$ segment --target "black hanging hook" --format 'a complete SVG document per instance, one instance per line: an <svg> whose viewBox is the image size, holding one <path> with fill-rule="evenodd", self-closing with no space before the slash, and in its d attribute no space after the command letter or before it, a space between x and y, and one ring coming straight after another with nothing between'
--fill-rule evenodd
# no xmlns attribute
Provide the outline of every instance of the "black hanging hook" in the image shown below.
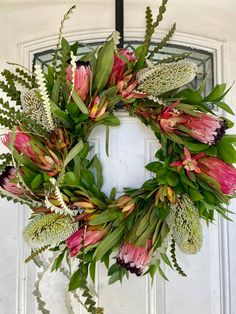
<svg viewBox="0 0 236 314"><path fill-rule="evenodd" d="M115 10L115 25L116 29L120 34L121 38L120 39L120 43L116 46L119 48L123 48L124 44L124 0L115 0L116 4L115 2L116 7Z"/></svg>

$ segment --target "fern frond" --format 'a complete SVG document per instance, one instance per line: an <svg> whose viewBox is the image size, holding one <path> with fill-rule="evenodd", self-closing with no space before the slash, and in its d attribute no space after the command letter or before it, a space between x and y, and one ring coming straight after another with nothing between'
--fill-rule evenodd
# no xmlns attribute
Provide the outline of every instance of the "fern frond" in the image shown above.
<svg viewBox="0 0 236 314"><path fill-rule="evenodd" d="M174 239L172 239L171 243L170 247L171 245L171 250L170 250L172 262L173 262L174 267L178 273L182 276L186 277L187 276L183 270L182 269L177 262L177 260L175 252L175 243Z"/></svg>
<svg viewBox="0 0 236 314"><path fill-rule="evenodd" d="M1 81L0 83L0 87L12 100L16 101L17 105L20 105L20 91L18 91L16 87L15 82L12 76L13 73L6 69L1 72L2 76L3 76L5 77L5 81Z"/></svg>
<svg viewBox="0 0 236 314"><path fill-rule="evenodd" d="M42 253L50 247L50 245L46 245L38 249L34 250L32 250L31 254L25 259L25 263L27 263L32 260L34 260L36 256L40 255Z"/></svg>
<svg viewBox="0 0 236 314"><path fill-rule="evenodd" d="M9 153L4 153L0 154L0 161L8 159L10 157L11 159L11 154Z"/></svg>
<svg viewBox="0 0 236 314"><path fill-rule="evenodd" d="M1 162L0 167L0 173L5 170L6 167L11 164L12 160L12 157L10 153L6 153L8 154L1 154L0 157Z"/></svg>
<svg viewBox="0 0 236 314"><path fill-rule="evenodd" d="M46 86L45 78L42 70L41 66L36 64L35 66L35 70L36 80L38 87L40 95L42 99L43 104L48 124L48 131L51 131L55 129L55 126L52 115L51 110L50 100L48 94Z"/></svg>
<svg viewBox="0 0 236 314"><path fill-rule="evenodd" d="M192 54L190 53L181 53L183 54L179 54L173 55L169 57L163 59L158 62L160 63L167 63L176 62L184 59L190 56Z"/></svg>
<svg viewBox="0 0 236 314"><path fill-rule="evenodd" d="M8 77L8 80L14 81L14 85L16 81L17 82L23 86L29 89L31 88L31 85L26 81L28 80L26 80L20 76L21 75L15 74L13 73L8 70L5 70L1 73L6 77ZM19 70L23 72L23 70L20 70L19 68Z"/></svg>
<svg viewBox="0 0 236 314"><path fill-rule="evenodd" d="M18 67L15 69L16 73L17 73L32 86L30 87L33 88L35 84L35 83L34 75L32 75L32 76L27 73L27 72L22 69Z"/></svg>
<svg viewBox="0 0 236 314"><path fill-rule="evenodd" d="M66 21L67 20L69 19L76 7L76 5L73 5L66 13L63 18L60 25L58 39L57 45L53 61L53 66L56 67L57 65L58 55L60 48L62 38L63 34L64 25Z"/></svg>
<svg viewBox="0 0 236 314"><path fill-rule="evenodd" d="M149 6L146 9L146 29L145 40L143 45L145 48L145 54L147 55L150 46L152 35L154 34L155 28L157 28L162 20L163 18L163 16L166 10L166 5L168 1L169 0L162 0L162 4L159 8L159 11L155 22L153 22L152 16L152 12Z"/></svg>
<svg viewBox="0 0 236 314"><path fill-rule="evenodd" d="M5 198L9 201L11 200L15 203L19 203L23 205L27 205L31 207L38 207L40 206L38 202L28 199L22 199L19 197L10 193L7 191L1 188L0 189L0 196L1 198Z"/></svg>
<svg viewBox="0 0 236 314"><path fill-rule="evenodd" d="M43 263L42 268L43 270L37 274L37 279L35 282L33 294L35 296L38 307L39 312L40 312L43 314L50 314L50 312L46 307L46 302L42 299L42 295L40 289L40 285L46 272L48 271L51 265L51 261L48 262L50 263Z"/></svg>
<svg viewBox="0 0 236 314"><path fill-rule="evenodd" d="M54 187L55 191L55 195L60 204L60 205L63 210L65 215L66 214L72 216L76 215L75 214L75 212L70 209L66 204L63 199L62 193L61 192L58 186L57 187L57 183L55 179L54 178L50 178L50 181Z"/></svg>
<svg viewBox="0 0 236 314"><path fill-rule="evenodd" d="M72 87L70 95L71 98L74 89L75 83L75 75L77 66L76 65L76 57L71 50L71 61L70 61L72 72Z"/></svg>
<svg viewBox="0 0 236 314"><path fill-rule="evenodd" d="M5 126L7 128L11 129L12 127L13 126L17 125L15 123L15 122L10 119L5 117L6 116L1 116L1 113L0 116L0 125Z"/></svg>
<svg viewBox="0 0 236 314"><path fill-rule="evenodd" d="M51 210L51 211L56 213L59 214L64 214L64 210L61 208L56 206L50 202L47 196L46 195L45 201L44 203L47 209Z"/></svg>
<svg viewBox="0 0 236 314"><path fill-rule="evenodd" d="M31 70L26 67L22 65L17 63L11 62L8 61L7 64L17 67L23 69L26 74L28 75L28 73L32 74L30 76L31 79L34 75L34 74Z"/></svg>
<svg viewBox="0 0 236 314"><path fill-rule="evenodd" d="M10 104L8 101L4 101L1 97L0 99L0 105L1 105L3 109L0 108L0 123L5 126L11 129L13 125L14 126L18 126L19 124L23 124L28 127L28 129L35 131L36 133L40 135L45 136L47 133L44 129L37 124L29 116L12 106Z"/></svg>
<svg viewBox="0 0 236 314"><path fill-rule="evenodd" d="M150 58L152 58L153 57L156 52L157 54L159 50L161 50L165 45L166 47L167 42L170 40L174 33L176 29L176 23L174 23L172 27L169 31L161 41L161 42L157 44L157 45L151 53L149 57Z"/></svg>
<svg viewBox="0 0 236 314"><path fill-rule="evenodd" d="M166 11L166 6L168 2L168 0L162 0L162 4L159 8L159 12L156 19L157 20L153 23L153 27L154 29L159 26L160 22L163 20L163 16Z"/></svg>
<svg viewBox="0 0 236 314"><path fill-rule="evenodd" d="M146 12L146 27L145 38L145 42L148 42L152 33L153 29L152 23L153 24L152 12L150 7L148 6L147 5Z"/></svg>

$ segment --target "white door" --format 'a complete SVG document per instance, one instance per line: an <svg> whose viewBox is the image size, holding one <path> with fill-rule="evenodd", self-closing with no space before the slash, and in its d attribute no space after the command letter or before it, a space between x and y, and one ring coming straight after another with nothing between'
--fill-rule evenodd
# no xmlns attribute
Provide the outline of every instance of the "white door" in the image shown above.
<svg viewBox="0 0 236 314"><path fill-rule="evenodd" d="M152 288L148 279L131 276L131 280L108 287L105 270L100 266L97 290L99 294L99 305L105 307L105 314L236 314L236 299L229 296L236 294L236 252L234 241L236 235L235 223L228 224L220 220L208 228L204 227L204 245L202 250L197 256L186 256L178 252L178 260L189 277L184 278L166 268L166 272L169 282L164 282L158 275ZM236 78L236 40L234 32L236 24L236 3L232 0L219 2L213 1L184 0L170 2L165 21L160 28L165 31L175 19L179 31L173 39L174 44L194 47L211 52L214 57L215 82L226 80L230 83ZM35 53L53 48L56 42L56 34L61 17L73 1L55 0L29 1L0 0L0 67L5 67L5 61L16 61L30 67ZM27 210L1 200L0 221L0 245L1 249L0 270L0 314L34 314L38 313L31 291L36 278L36 271L34 265L24 265L24 258L29 251L24 245L21 234L27 215ZM153 159L158 144L150 131L137 120L124 113L119 113L121 126L110 130L110 155L109 160L105 155L104 143L105 131L101 126L90 138L94 145L94 149L100 157L104 166L105 183L104 190L108 193L113 185L120 189L124 186L138 187L149 175L144 169L144 165ZM69 40L99 41L105 38L114 27L114 0L81 0L78 9L66 26L66 30ZM64 303L64 294L66 283L63 275L47 275L41 286L42 296L48 303L48 308L52 314L63 314L67 313ZM147 4L157 8L157 1L125 0L125 14L126 36L130 39L141 39L144 27L144 11ZM233 87L228 98L229 103L233 104L233 96L236 92L236 87ZM74 301L75 313L85 313ZM163 34L159 31L157 39Z"/></svg>

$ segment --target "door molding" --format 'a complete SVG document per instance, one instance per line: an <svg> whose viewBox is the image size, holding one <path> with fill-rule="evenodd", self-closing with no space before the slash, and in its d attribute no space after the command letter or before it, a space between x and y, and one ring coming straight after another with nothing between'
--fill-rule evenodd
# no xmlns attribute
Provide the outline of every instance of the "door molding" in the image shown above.
<svg viewBox="0 0 236 314"><path fill-rule="evenodd" d="M219 216L216 221L218 228L214 231L216 228L211 227L210 235L210 239L213 246L210 251L211 260L218 259L215 271L220 270L219 280L214 278L214 267L211 275L212 279L212 302L214 302L213 294L217 288L217 295L220 295L220 309L212 304L212 314L231 314L230 306L231 302L230 287L229 243L228 222ZM213 39L186 33L176 32L170 43L182 46L204 50L213 54L214 70L214 83L220 83L227 80L228 56L228 47L227 43ZM21 234L27 221L28 213L27 209L24 211L19 211L18 220L19 235L18 239L17 266L18 271L17 275L16 296L17 294L16 314L27 314L27 305L31 304L32 297L28 288L27 272L29 266L24 263L25 257L29 250L25 244ZM34 54L55 48L57 43L58 35L52 35L42 38L38 38L30 41L17 43L17 62L31 69ZM89 43L103 41L114 29L103 29L105 30L74 32L65 33L65 36L70 43L77 40ZM144 28L139 28L131 29L129 28L125 30L125 40L142 40L144 33ZM157 304L155 288L151 293L149 288L148 314L156 314L156 304ZM166 34L166 30L159 30L153 37L153 41L159 41ZM214 239L218 241L214 245ZM127 113L120 113L124 116Z"/></svg>

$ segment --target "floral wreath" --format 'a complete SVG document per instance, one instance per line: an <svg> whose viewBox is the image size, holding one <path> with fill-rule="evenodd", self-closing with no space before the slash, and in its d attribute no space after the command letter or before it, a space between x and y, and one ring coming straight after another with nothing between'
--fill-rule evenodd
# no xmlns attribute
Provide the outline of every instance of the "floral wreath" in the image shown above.
<svg viewBox="0 0 236 314"><path fill-rule="evenodd" d="M225 135L225 130L233 125L227 118L218 117L212 109L214 105L233 115L231 108L222 101L227 92L225 83L217 85L206 97L202 96L205 88L204 82L198 90L191 89L188 85L197 74L197 67L193 62L184 60L187 56L183 54L166 58L155 64L152 60L155 53L162 49L175 32L175 23L160 43L150 50L151 37L162 19L167 1L163 1L155 20L150 7L146 9L146 30L144 42L133 51L116 47L119 37L116 31L103 44L77 60L78 41L71 45L62 36L63 25L73 11L73 6L65 15L60 28L58 43L53 62L44 73L40 65L36 64L34 72L15 64L15 71L4 70L2 74L5 79L0 82L1 89L15 104L0 99L0 123L9 130L0 138L10 152L1 155L0 195L10 200L28 205L32 210L30 220L24 231L24 239L33 251L26 261L33 260L44 272L51 267L52 271L61 270L69 279L69 290L84 306L89 313L103 313L103 309L97 306L88 287L88 276L94 281L97 261L104 263L108 270L109 285L132 272L138 276L149 275L153 278L156 271L166 280L162 266L162 262L186 276L176 260L175 245L185 254L195 254L202 248L202 237L201 218L210 224L218 213L228 220L229 211L226 207L236 191L236 170L232 165L236 160L235 146L236 135ZM156 153L157 160L145 166L153 175L152 179L145 181L140 188L126 188L123 195L117 198L115 187L107 196L102 190L103 181L101 164L97 156L87 157L91 147L88 139L91 132L97 125L105 125L106 129L121 124L114 112L121 104L124 109L137 118L153 131L161 147ZM49 313L39 291L41 271L34 290L41 313ZM39 255L46 250L52 251L53 255L45 265ZM71 276L66 268L72 258L77 261L77 268ZM110 266L109 259L111 255L116 257L115 263ZM75 290L79 288L83 290L82 300Z"/></svg>

